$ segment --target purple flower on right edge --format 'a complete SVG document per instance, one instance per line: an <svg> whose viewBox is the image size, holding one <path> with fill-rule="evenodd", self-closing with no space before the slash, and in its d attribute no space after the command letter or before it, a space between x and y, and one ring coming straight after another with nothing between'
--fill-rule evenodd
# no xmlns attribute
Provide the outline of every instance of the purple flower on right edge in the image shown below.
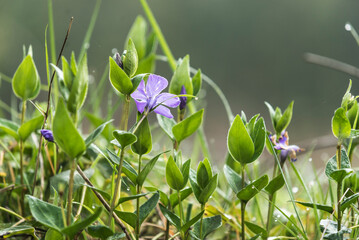
<svg viewBox="0 0 359 240"><path fill-rule="evenodd" d="M278 143L276 140L276 135L273 135L269 137L274 145L274 148L277 150L281 150L280 154L281 162L284 162L288 157L289 156L292 162L296 161L297 160L296 153L304 151L305 150L296 145L289 145L289 139L287 131L283 131L278 139Z"/></svg>

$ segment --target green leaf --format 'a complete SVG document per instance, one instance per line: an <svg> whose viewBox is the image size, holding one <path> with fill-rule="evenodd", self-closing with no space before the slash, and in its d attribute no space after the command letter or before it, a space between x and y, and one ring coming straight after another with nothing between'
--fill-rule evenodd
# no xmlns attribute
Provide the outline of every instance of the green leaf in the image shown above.
<svg viewBox="0 0 359 240"><path fill-rule="evenodd" d="M293 111L293 107L294 101L292 101L286 109L281 117L277 123L275 129L277 133L280 133L287 128L291 120Z"/></svg>
<svg viewBox="0 0 359 240"><path fill-rule="evenodd" d="M234 120L229 130L228 136L227 139L227 144L229 152L235 160L239 161L241 164L245 164L250 163L253 161L253 156L255 149L254 150L254 145L251 138L244 125L244 124L239 115L237 115Z"/></svg>
<svg viewBox="0 0 359 240"><path fill-rule="evenodd" d="M197 200L201 198L200 197L203 191L199 186L197 183L196 174L196 173L192 168L190 171L190 183L194 194Z"/></svg>
<svg viewBox="0 0 359 240"><path fill-rule="evenodd" d="M332 158L331 157L327 163L325 170L325 174L331 179L336 181L340 179L334 179L331 175L332 173L338 170L337 167L337 163L336 156L335 154ZM341 149L341 169L350 169L351 167L350 161L346 152L344 149ZM333 177L340 177L341 174L339 172L334 174L335 176Z"/></svg>
<svg viewBox="0 0 359 240"><path fill-rule="evenodd" d="M269 176L265 175L261 177L248 185L237 193L237 197L241 200L247 202L262 190L268 183L268 177Z"/></svg>
<svg viewBox="0 0 359 240"><path fill-rule="evenodd" d="M50 180L50 184L58 193L59 191L60 184L66 187L68 187L69 182L70 170L67 170L51 177ZM85 185L85 181L83 179L77 171L75 171L74 176L74 184L73 188L75 193L77 189L79 188L77 187L83 186ZM88 168L90 169L85 170L84 172L86 177L91 178L91 177L94 173L94 169Z"/></svg>
<svg viewBox="0 0 359 240"><path fill-rule="evenodd" d="M156 60L156 54L152 53L154 54L151 54L145 58L141 59L139 62L136 74L150 73L155 72Z"/></svg>
<svg viewBox="0 0 359 240"><path fill-rule="evenodd" d="M148 217L151 212L156 206L158 202L159 198L159 194L157 191L155 194L142 205L141 205L139 210L139 214L140 226L144 221L147 217ZM136 212L135 213L136 215Z"/></svg>
<svg viewBox="0 0 359 240"><path fill-rule="evenodd" d="M62 97L58 102L53 122L53 133L55 141L60 148L71 157L75 158L81 155L85 151L86 147L85 143L75 127L66 109Z"/></svg>
<svg viewBox="0 0 359 240"><path fill-rule="evenodd" d="M222 224L222 219L220 215L215 215L215 216L204 218L202 224L202 235L200 238L200 222L197 222L194 226L194 235L201 239L206 239L207 236L214 231L219 228Z"/></svg>
<svg viewBox="0 0 359 240"><path fill-rule="evenodd" d="M342 169L333 171L330 175L330 177L336 181L337 182L342 182L344 178L345 178L353 173L354 171L355 170L351 169L345 168L347 169Z"/></svg>
<svg viewBox="0 0 359 240"><path fill-rule="evenodd" d="M176 164L172 156L170 156L166 165L166 177L167 183L172 189L177 190L181 190L184 186L184 178L180 170Z"/></svg>
<svg viewBox="0 0 359 240"><path fill-rule="evenodd" d="M137 216L135 213L129 212L124 212L116 210L114 210L118 217L128 224L134 229L136 228Z"/></svg>
<svg viewBox="0 0 359 240"><path fill-rule="evenodd" d="M113 235L113 233L109 226L103 225L93 225L88 227L88 232L92 237L99 238L102 240L106 240L109 237Z"/></svg>
<svg viewBox="0 0 359 240"><path fill-rule="evenodd" d="M64 238L63 234L53 229L49 229L46 233L45 238L45 240L63 240Z"/></svg>
<svg viewBox="0 0 359 240"><path fill-rule="evenodd" d="M39 93L41 84L39 76L33 58L29 55L27 55L17 69L13 77L12 82L12 87L15 95L24 101L36 98Z"/></svg>
<svg viewBox="0 0 359 240"><path fill-rule="evenodd" d="M132 40L131 37L128 41L126 54L123 60L123 69L126 74L130 77L131 77L136 73L138 65L138 57L135 45Z"/></svg>
<svg viewBox="0 0 359 240"><path fill-rule="evenodd" d="M95 212L85 219L81 221L79 220L75 222L69 226L63 229L62 232L68 236L72 239L73 239L76 234L80 232L92 223L97 220L97 219L100 215L102 211L102 207L99 207L94 211Z"/></svg>
<svg viewBox="0 0 359 240"><path fill-rule="evenodd" d="M113 122L113 118L112 120L110 120L102 124L98 127L85 139L85 143L86 147L88 147L95 141L97 137L101 135L101 134L105 128L109 123Z"/></svg>
<svg viewBox="0 0 359 240"><path fill-rule="evenodd" d="M106 240L120 240L125 238L126 237L125 233L115 233L115 234L107 238Z"/></svg>
<svg viewBox="0 0 359 240"><path fill-rule="evenodd" d="M332 129L334 136L340 140L342 140L349 137L351 132L351 125L347 116L346 115L345 110L342 108L338 108L335 112L333 117L332 120Z"/></svg>
<svg viewBox="0 0 359 240"><path fill-rule="evenodd" d="M133 24L130 29L130 30L126 39L126 44L125 49L128 49L128 40L131 38L136 48L138 54L138 58L141 59L145 56L146 46L146 40L147 24L144 18L140 15L138 15Z"/></svg>
<svg viewBox="0 0 359 240"><path fill-rule="evenodd" d="M199 221L204 213L204 210L203 210L189 221L182 226L181 229L182 232L187 232L188 229L197 222Z"/></svg>
<svg viewBox="0 0 359 240"><path fill-rule="evenodd" d="M181 229L181 225L180 218L175 214L170 211L161 204L159 204L160 209L162 213L171 224L177 228L177 230L179 230Z"/></svg>
<svg viewBox="0 0 359 240"><path fill-rule="evenodd" d="M357 130L351 129L351 132L349 138L358 138L359 136L359 130Z"/></svg>
<svg viewBox="0 0 359 240"><path fill-rule="evenodd" d="M209 178L212 178L213 177L213 173L211 164L209 160L207 159L209 158L205 158L203 161L203 163L206 168L207 172L209 176Z"/></svg>
<svg viewBox="0 0 359 240"><path fill-rule="evenodd" d="M175 120L172 118L168 118L163 116L159 114L156 114L158 122L163 131L164 131L174 142L175 138L172 131L173 128L176 124Z"/></svg>
<svg viewBox="0 0 359 240"><path fill-rule="evenodd" d="M78 70L72 84L69 97L67 103L67 107L70 112L75 113L82 107L86 98L88 87L88 78L89 78L87 62L87 55L85 54L81 60L78 67Z"/></svg>
<svg viewBox="0 0 359 240"><path fill-rule="evenodd" d="M173 134L178 143L185 139L194 133L200 126L202 122L204 109L202 109L188 117L182 121L173 126L172 131Z"/></svg>
<svg viewBox="0 0 359 240"><path fill-rule="evenodd" d="M271 195L272 195L277 191L283 187L285 183L284 180L283 176L284 175L280 174L279 175L272 179L269 183L265 188L266 191Z"/></svg>
<svg viewBox="0 0 359 240"><path fill-rule="evenodd" d="M147 117L141 122L141 123L136 132L135 133L136 137L137 135L137 141L133 144L131 146L132 151L139 155L143 155L148 153L151 151L152 147L152 138L150 128Z"/></svg>
<svg viewBox="0 0 359 240"><path fill-rule="evenodd" d="M0 129L3 130L3 131L16 139L20 138L19 137L18 133L19 125L16 123L6 119L0 118Z"/></svg>
<svg viewBox="0 0 359 240"><path fill-rule="evenodd" d="M18 235L30 235L34 237L34 239L38 239L34 233L35 233L35 231L34 227L27 225L20 225L16 226L13 226L0 229L0 235L1 239L5 239L9 238L14 239L12 238Z"/></svg>
<svg viewBox="0 0 359 240"><path fill-rule="evenodd" d="M208 183L210 179L209 174L208 176L207 170L203 162L200 162L197 169L197 182L198 184L202 189L205 188Z"/></svg>
<svg viewBox="0 0 359 240"><path fill-rule="evenodd" d="M62 212L61 208L48 203L29 195L26 195L27 198L29 202L29 206L32 216L39 222L45 226L56 230L60 232L64 227L64 222L62 218ZM65 211L65 216L66 214L66 209Z"/></svg>
<svg viewBox="0 0 359 240"><path fill-rule="evenodd" d="M183 59L177 66L175 71L170 82L169 91L170 93L174 94L179 95L183 86L184 86L186 90L186 94L193 95L193 87L190 76L190 70L189 65L190 67L189 60L189 55L186 55ZM190 99L192 98L188 98L188 102Z"/></svg>
<svg viewBox="0 0 359 240"><path fill-rule="evenodd" d="M341 204L340 209L342 211L343 211L349 207L350 207L351 204L356 203L359 196L359 193L356 193L350 196L351 197L344 198L344 199Z"/></svg>
<svg viewBox="0 0 359 240"><path fill-rule="evenodd" d="M137 184L140 186L142 186L147 176L151 171L155 165L160 156L164 153L169 152L167 151L165 152L163 152L157 155L149 161L141 171L137 178Z"/></svg>
<svg viewBox="0 0 359 240"><path fill-rule="evenodd" d="M122 149L126 148L125 147L134 143L137 141L137 137L133 133L121 130L115 130L114 132L113 130L113 135L115 138L119 143Z"/></svg>
<svg viewBox="0 0 359 240"><path fill-rule="evenodd" d="M141 197L145 196L149 194L153 193L155 192L149 192L145 193L134 195L127 197L121 197L117 203L116 207L121 204L127 201L128 201L140 198Z"/></svg>
<svg viewBox="0 0 359 240"><path fill-rule="evenodd" d="M179 202L178 199L178 195L176 191L175 193L174 193L170 195L170 199L171 207L174 208L176 207ZM180 191L180 195L182 202L185 199L193 192L191 188L186 188Z"/></svg>
<svg viewBox="0 0 359 240"><path fill-rule="evenodd" d="M132 93L133 89L133 85L130 78L128 76L117 64L112 57L109 57L110 68L109 69L109 78L112 85L117 91L121 93L126 95Z"/></svg>
<svg viewBox="0 0 359 240"><path fill-rule="evenodd" d="M266 136L266 130L263 118L259 118L258 121L255 122L254 126L253 131L251 131L250 135L252 139L254 146L254 153L251 161L253 162L254 161L262 154L265 144Z"/></svg>
<svg viewBox="0 0 359 240"><path fill-rule="evenodd" d="M218 174L216 174L209 182L203 190L200 195L198 199L197 199L201 204L205 204L208 200L215 190L218 184Z"/></svg>
<svg viewBox="0 0 359 240"><path fill-rule="evenodd" d="M197 96L202 86L202 80L201 71L199 68L197 72L193 77L192 79L193 89L193 95L196 96Z"/></svg>
<svg viewBox="0 0 359 240"><path fill-rule="evenodd" d="M253 232L255 234L260 234L261 237L265 239L266 237L267 239L268 234L266 230L258 225L255 224L247 221L245 221L245 224L249 230Z"/></svg>
<svg viewBox="0 0 359 240"><path fill-rule="evenodd" d="M40 116L34 118L22 124L18 130L18 134L22 140L26 140L30 135L30 134L36 130L41 128L42 125L44 120L44 116L40 115Z"/></svg>
<svg viewBox="0 0 359 240"><path fill-rule="evenodd" d="M272 123L274 129L275 127L276 124L274 118L275 120L275 111L271 105L267 102L264 102L267 107L269 111L270 116Z"/></svg>
<svg viewBox="0 0 359 240"><path fill-rule="evenodd" d="M135 184L136 184L137 174L136 170L125 160L123 160L123 165L122 172ZM120 161L120 159L115 153L108 149L107 150L107 151L109 158L114 164L119 165Z"/></svg>
<svg viewBox="0 0 359 240"><path fill-rule="evenodd" d="M299 201L295 201L295 203L297 203L306 207L309 207L314 209L315 208L319 210L321 210L327 212L331 214L335 211L334 210L332 206L324 205L315 203L303 202Z"/></svg>
<svg viewBox="0 0 359 240"><path fill-rule="evenodd" d="M224 174L226 179L229 184L229 185L233 191L237 194L241 189L241 184L242 180L241 176L226 164L224 166Z"/></svg>
<svg viewBox="0 0 359 240"><path fill-rule="evenodd" d="M342 224L341 229L339 232L337 231L338 227L338 225L336 221L334 221L327 219L321 219L320 222L320 228L322 232L323 232L325 228L325 232L324 239L335 240L341 240L346 238L344 238L344 234L350 234L352 230L343 225Z"/></svg>
<svg viewBox="0 0 359 240"><path fill-rule="evenodd" d="M190 171L191 163L191 159L189 159L184 163L183 164L181 170L181 171L183 178L183 187L181 189L185 187L188 181Z"/></svg>
<svg viewBox="0 0 359 240"><path fill-rule="evenodd" d="M147 78L149 74L147 73L143 73L145 74L141 74L135 75L135 76L131 78L131 81L133 85L133 89L132 92L136 90L141 81Z"/></svg>
<svg viewBox="0 0 359 240"><path fill-rule="evenodd" d="M72 50L71 57L71 69L74 75L76 75L78 70L78 68L76 62L75 54Z"/></svg>
<svg viewBox="0 0 359 240"><path fill-rule="evenodd" d="M62 69L64 85L65 85L67 89L71 89L72 87L73 82L75 77L75 73L77 73L77 66L76 68L76 72L73 72L73 71L70 66L65 57L62 57ZM52 65L53 67L56 65ZM57 73L58 74L59 74L58 70ZM76 66L76 63L75 64Z"/></svg>

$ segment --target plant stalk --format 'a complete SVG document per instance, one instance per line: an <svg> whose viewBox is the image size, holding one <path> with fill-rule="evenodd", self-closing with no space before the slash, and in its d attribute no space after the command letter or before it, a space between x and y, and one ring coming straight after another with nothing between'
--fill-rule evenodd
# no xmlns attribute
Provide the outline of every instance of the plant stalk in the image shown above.
<svg viewBox="0 0 359 240"><path fill-rule="evenodd" d="M177 190L178 200L179 211L180 221L181 227L183 223L183 208L180 194L180 190ZM184 240L185 238L184 234L185 234L181 229L181 238Z"/></svg>
<svg viewBox="0 0 359 240"><path fill-rule="evenodd" d="M242 200L241 201L241 228L242 226L241 239L244 240L245 240L245 212L246 202ZM246 188L245 187L245 165L243 165L241 170L242 180L242 189Z"/></svg>
<svg viewBox="0 0 359 240"><path fill-rule="evenodd" d="M71 224L72 206L73 189L74 181L74 174L76 167L76 159L71 159L70 174L69 184L68 193L67 210L67 226L70 226Z"/></svg>
<svg viewBox="0 0 359 240"><path fill-rule="evenodd" d="M200 229L199 236L201 240L202 238L202 233L203 229L202 231L203 226L203 222L204 214L201 216L200 223L200 227L199 231ZM201 204L201 211L205 210L205 204Z"/></svg>
<svg viewBox="0 0 359 240"><path fill-rule="evenodd" d="M340 198L341 200L341 195L342 181L339 181L337 185L337 216L338 216L337 220L338 222L337 229L338 233L341 229L341 223L342 217L340 207L341 209L341 203ZM336 154L337 164L337 169L340 170L341 166L341 143L338 143L337 148Z"/></svg>
<svg viewBox="0 0 359 240"><path fill-rule="evenodd" d="M137 214L136 225L136 240L139 240L140 232L140 198L137 198L136 201L136 210ZM138 164L138 176L140 175L141 171L141 162L142 155L139 155ZM138 183L137 185L137 194L140 194L142 186L141 187Z"/></svg>
<svg viewBox="0 0 359 240"><path fill-rule="evenodd" d="M20 139L20 174L20 178L22 189L21 205L21 213L23 216L25 209L24 204L24 200L25 190L23 184L24 186L24 167L23 152L24 150L23 141L24 140ZM25 119L26 105L26 100L22 102L21 121L21 125L23 124Z"/></svg>
<svg viewBox="0 0 359 240"><path fill-rule="evenodd" d="M268 234L269 235L272 224L272 220L274 209L274 207L276 199L276 193L274 193L269 196L268 210L267 221L266 229ZM274 179L275 178L277 174L277 170L278 170L276 161L274 161L274 165L272 179Z"/></svg>

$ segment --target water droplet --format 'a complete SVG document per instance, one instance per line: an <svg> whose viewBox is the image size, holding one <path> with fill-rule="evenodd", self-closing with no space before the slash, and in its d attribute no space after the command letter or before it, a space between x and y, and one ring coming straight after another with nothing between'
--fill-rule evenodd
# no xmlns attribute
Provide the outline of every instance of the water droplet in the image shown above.
<svg viewBox="0 0 359 240"><path fill-rule="evenodd" d="M277 222L279 220L275 219L274 222Z"/></svg>
<svg viewBox="0 0 359 240"><path fill-rule="evenodd" d="M282 216L278 214L277 217L278 218L280 218Z"/></svg>
<svg viewBox="0 0 359 240"><path fill-rule="evenodd" d="M113 55L117 53L118 52L117 48L113 48L111 51Z"/></svg>
<svg viewBox="0 0 359 240"><path fill-rule="evenodd" d="M292 190L293 193L297 193L299 189L297 188L299 187L293 187Z"/></svg>
<svg viewBox="0 0 359 240"><path fill-rule="evenodd" d="M350 23L346 23L345 26L345 30L350 31L352 30L352 27Z"/></svg>
<svg viewBox="0 0 359 240"><path fill-rule="evenodd" d="M252 189L256 188L254 187L256 186L252 186Z"/></svg>
<svg viewBox="0 0 359 240"><path fill-rule="evenodd" d="M253 223L254 222L256 221L256 217L254 217L251 219Z"/></svg>
<svg viewBox="0 0 359 240"><path fill-rule="evenodd" d="M309 185L312 186L314 185L314 182L312 181L310 181Z"/></svg>
<svg viewBox="0 0 359 240"><path fill-rule="evenodd" d="M306 211L309 211L309 208L306 208Z"/></svg>
<svg viewBox="0 0 359 240"><path fill-rule="evenodd" d="M125 189L128 191L130 191L130 188Z"/></svg>
<svg viewBox="0 0 359 240"><path fill-rule="evenodd" d="M308 161L311 162L312 162L312 158L309 158Z"/></svg>
<svg viewBox="0 0 359 240"><path fill-rule="evenodd" d="M89 43L85 43L84 46L85 49L89 49L90 45Z"/></svg>
<svg viewBox="0 0 359 240"><path fill-rule="evenodd" d="M92 206L92 209L95 209L95 206Z"/></svg>
<svg viewBox="0 0 359 240"><path fill-rule="evenodd" d="M198 100L198 97L193 98L196 100Z"/></svg>

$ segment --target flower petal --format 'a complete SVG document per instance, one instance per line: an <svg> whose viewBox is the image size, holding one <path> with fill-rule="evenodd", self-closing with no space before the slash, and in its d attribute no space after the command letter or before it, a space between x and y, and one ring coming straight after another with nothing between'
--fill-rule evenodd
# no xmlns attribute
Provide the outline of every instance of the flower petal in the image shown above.
<svg viewBox="0 0 359 240"><path fill-rule="evenodd" d="M145 85L144 80L141 80L141 81L137 88L130 96L134 99L139 99L145 101L147 101L147 97L145 91Z"/></svg>
<svg viewBox="0 0 359 240"><path fill-rule="evenodd" d="M180 103L180 101L178 97L176 95L168 93L162 93L157 96L155 106L159 104L167 106L173 108L177 107Z"/></svg>
<svg viewBox="0 0 359 240"><path fill-rule="evenodd" d="M156 96L163 90L167 87L168 83L168 82L165 78L158 75L152 74L150 75L149 75L146 86L146 94L148 97L152 97Z"/></svg>
<svg viewBox="0 0 359 240"><path fill-rule="evenodd" d="M173 116L168 108L164 106L160 105L154 109L154 112L161 115L166 117L169 118L173 118Z"/></svg>
<svg viewBox="0 0 359 240"><path fill-rule="evenodd" d="M137 107L138 112L143 113L146 106L147 106L147 102L142 100L138 100L134 99L135 102Z"/></svg>

